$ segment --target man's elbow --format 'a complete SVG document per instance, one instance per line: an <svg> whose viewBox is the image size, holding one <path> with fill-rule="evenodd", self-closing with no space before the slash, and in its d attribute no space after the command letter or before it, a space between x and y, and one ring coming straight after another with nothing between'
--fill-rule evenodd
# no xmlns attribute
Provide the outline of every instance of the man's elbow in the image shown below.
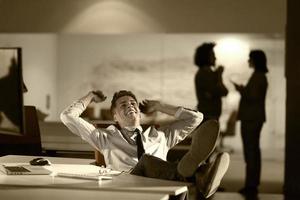
<svg viewBox="0 0 300 200"><path fill-rule="evenodd" d="M64 112L61 112L60 116L60 120L65 124L69 121L70 121L70 118L72 118L70 114L66 111L62 111Z"/></svg>

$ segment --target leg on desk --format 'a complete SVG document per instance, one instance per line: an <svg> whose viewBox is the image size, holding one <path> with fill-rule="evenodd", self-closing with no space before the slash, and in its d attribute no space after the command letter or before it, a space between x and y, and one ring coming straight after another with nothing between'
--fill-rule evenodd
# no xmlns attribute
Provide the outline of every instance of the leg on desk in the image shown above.
<svg viewBox="0 0 300 200"><path fill-rule="evenodd" d="M181 175L178 171L177 166L179 164L165 161L159 158L150 155L144 154L141 158L138 163L132 171L131 174L153 178L157 178L162 179L178 181L194 182L197 188L197 193L200 192L203 197L207 198L214 194L220 184L221 180L228 168L229 162L229 157L228 153L219 153L213 161L200 165L193 176L185 177ZM175 198L178 199L177 195Z"/></svg>
<svg viewBox="0 0 300 200"><path fill-rule="evenodd" d="M148 177L153 178L158 178L167 180L184 181L184 177L179 174L177 170L177 163L168 162L156 157L146 154L144 154L140 159L138 163L132 171L131 174Z"/></svg>
<svg viewBox="0 0 300 200"><path fill-rule="evenodd" d="M183 176L180 175L177 170L177 163L168 162L156 157L150 155L144 154L140 159L138 163L132 171L131 174L153 178L157 178L161 179L177 181L186 181ZM176 196L170 196L169 200L184 200L188 199L188 196L186 192Z"/></svg>
<svg viewBox="0 0 300 200"><path fill-rule="evenodd" d="M131 172L131 174L152 178L156 178L169 180L178 181L194 182L197 188L197 192L200 192L204 198L207 198L214 194L218 188L223 177L225 173L228 168L229 162L229 157L228 153L219 153L214 160L209 163L204 164L200 165L193 176L185 177L181 175L178 171L177 167L178 163L174 163L165 161L161 159L150 155L144 154L141 158L138 163Z"/></svg>
<svg viewBox="0 0 300 200"><path fill-rule="evenodd" d="M135 168L133 169L132 174L154 178L181 181L193 181L196 185L198 193L199 192L206 198L207 198L214 194L218 188L222 179L228 168L230 160L229 154L225 152L217 154L213 160L209 159L213 152L216 146L217 140L219 136L219 125L217 121L213 120L208 120L195 130L192 137L192 143L188 152L182 157L178 163L173 163L165 161L156 157L144 154L139 161Z"/></svg>

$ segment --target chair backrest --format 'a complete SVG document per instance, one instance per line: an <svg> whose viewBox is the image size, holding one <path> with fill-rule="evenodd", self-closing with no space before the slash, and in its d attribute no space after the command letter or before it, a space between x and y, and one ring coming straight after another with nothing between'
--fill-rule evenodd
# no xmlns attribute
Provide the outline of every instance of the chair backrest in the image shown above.
<svg viewBox="0 0 300 200"><path fill-rule="evenodd" d="M236 133L236 128L237 116L237 112L238 111L234 110L231 112L226 124L226 128L225 131L222 132L222 136L234 136Z"/></svg>
<svg viewBox="0 0 300 200"><path fill-rule="evenodd" d="M99 166L104 166L105 168L106 165L104 157L102 153L101 153L97 150L94 151L95 157L95 164Z"/></svg>
<svg viewBox="0 0 300 200"><path fill-rule="evenodd" d="M24 131L24 136L19 136L5 135L1 136L0 141L0 146L1 146L0 150L0 154L3 155L11 154L28 155L41 155L42 153L41 141L39 125L38 124L38 120L35 107L33 106L24 106L24 116L25 116L24 120L25 124Z"/></svg>

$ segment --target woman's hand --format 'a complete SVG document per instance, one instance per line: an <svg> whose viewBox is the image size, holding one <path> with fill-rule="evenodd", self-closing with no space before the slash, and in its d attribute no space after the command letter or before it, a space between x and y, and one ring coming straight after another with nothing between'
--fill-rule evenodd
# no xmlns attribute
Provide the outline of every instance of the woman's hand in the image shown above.
<svg viewBox="0 0 300 200"><path fill-rule="evenodd" d="M242 85L240 85L232 81L231 82L234 86L237 91L241 92L243 90L244 86Z"/></svg>

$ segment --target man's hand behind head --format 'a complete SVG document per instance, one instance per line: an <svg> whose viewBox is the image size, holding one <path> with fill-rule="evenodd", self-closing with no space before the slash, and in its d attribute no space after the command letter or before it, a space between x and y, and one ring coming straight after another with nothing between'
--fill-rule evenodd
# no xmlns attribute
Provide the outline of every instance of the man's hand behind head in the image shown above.
<svg viewBox="0 0 300 200"><path fill-rule="evenodd" d="M158 110L159 106L160 106L160 102L159 101L151 100L144 100L140 103L139 107L142 113L149 114L151 114Z"/></svg>
<svg viewBox="0 0 300 200"><path fill-rule="evenodd" d="M96 91L92 91L93 95L94 95L92 101L96 103L102 102L106 100L107 97L104 95L102 91L98 90Z"/></svg>

